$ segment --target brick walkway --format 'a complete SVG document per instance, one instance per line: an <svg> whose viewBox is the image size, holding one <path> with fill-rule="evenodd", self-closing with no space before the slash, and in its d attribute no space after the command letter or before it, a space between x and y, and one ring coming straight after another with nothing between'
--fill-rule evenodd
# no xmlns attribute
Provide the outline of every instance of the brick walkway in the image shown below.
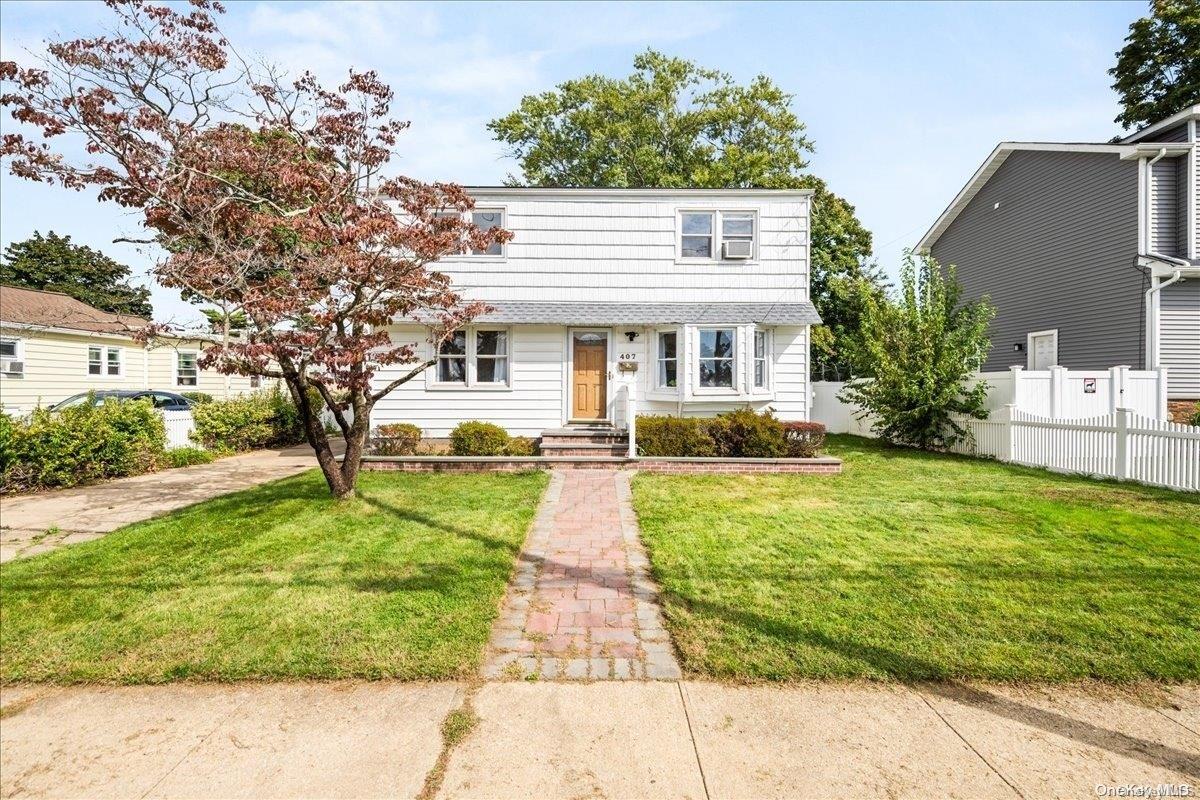
<svg viewBox="0 0 1200 800"><path fill-rule="evenodd" d="M630 498L630 472L579 470L552 471L552 478L493 632L484 669L484 677L520 679L533 675L549 679L597 680L612 679L679 679L680 673L656 600L657 588L651 580Z"/></svg>

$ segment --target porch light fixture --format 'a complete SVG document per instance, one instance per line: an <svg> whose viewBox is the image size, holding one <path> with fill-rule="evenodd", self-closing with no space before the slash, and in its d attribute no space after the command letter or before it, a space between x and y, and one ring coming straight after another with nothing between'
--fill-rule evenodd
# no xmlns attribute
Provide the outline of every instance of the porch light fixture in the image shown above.
<svg viewBox="0 0 1200 800"><path fill-rule="evenodd" d="M630 330L632 331L626 331L625 334L629 342L633 342L638 338L640 334L636 331Z"/></svg>
<svg viewBox="0 0 1200 800"><path fill-rule="evenodd" d="M1021 342L1017 342L1013 344L1013 352L1023 352L1025 349L1025 344Z"/></svg>

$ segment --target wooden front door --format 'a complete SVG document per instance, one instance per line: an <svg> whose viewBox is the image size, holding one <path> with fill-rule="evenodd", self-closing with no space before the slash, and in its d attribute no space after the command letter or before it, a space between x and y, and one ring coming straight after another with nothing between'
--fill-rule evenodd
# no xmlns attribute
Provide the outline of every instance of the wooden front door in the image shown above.
<svg viewBox="0 0 1200 800"><path fill-rule="evenodd" d="M607 340L604 334L585 333L574 335L573 340L572 412L571 418L580 420L603 419L606 415L607 349Z"/></svg>

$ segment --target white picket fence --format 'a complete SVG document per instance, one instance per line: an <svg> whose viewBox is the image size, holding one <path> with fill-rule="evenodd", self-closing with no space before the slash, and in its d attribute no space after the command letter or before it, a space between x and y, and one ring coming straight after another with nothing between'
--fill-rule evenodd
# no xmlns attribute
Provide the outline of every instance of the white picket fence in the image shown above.
<svg viewBox="0 0 1200 800"><path fill-rule="evenodd" d="M1179 490L1200 491L1200 428L1156 419L1122 409L1096 417L1073 419L1052 419L1022 411L1011 404L994 413L986 420L958 420L973 436L973 441L963 441L951 448L952 452L991 457L1007 462L1050 469L1055 471L1130 480Z"/></svg>

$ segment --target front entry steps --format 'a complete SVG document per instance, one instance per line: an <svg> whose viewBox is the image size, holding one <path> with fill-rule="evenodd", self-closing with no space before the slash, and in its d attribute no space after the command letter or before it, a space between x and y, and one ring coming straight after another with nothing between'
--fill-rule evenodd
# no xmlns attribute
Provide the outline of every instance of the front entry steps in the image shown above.
<svg viewBox="0 0 1200 800"><path fill-rule="evenodd" d="M623 457L628 455L628 435L626 431L615 427L608 422L594 423L570 424L565 428L548 429L543 431L540 441L540 449L543 456L610 456Z"/></svg>

